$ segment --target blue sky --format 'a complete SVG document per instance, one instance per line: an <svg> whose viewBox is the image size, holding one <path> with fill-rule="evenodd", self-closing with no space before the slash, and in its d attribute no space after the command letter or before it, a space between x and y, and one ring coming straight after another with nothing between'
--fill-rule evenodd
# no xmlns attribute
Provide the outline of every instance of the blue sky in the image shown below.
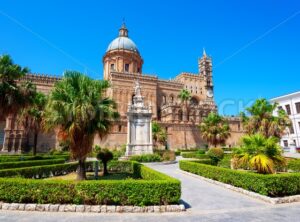
<svg viewBox="0 0 300 222"><path fill-rule="evenodd" d="M60 1L56 0L48 1L6 1L0 0L0 54L7 53L11 55L16 63L29 67L32 72L39 73L61 75L65 69L87 72L92 78L102 79L102 58L110 41L116 37L123 18L126 22L130 36L138 46L144 61L143 72L149 74L154 74L165 79L172 78L181 72L198 72L197 60L202 54L204 46L208 55L213 57L215 94L216 101L220 108L220 113L228 115L237 114L254 99L263 97L270 98L300 90L300 1L281 0L223 1L202 1L182 0L165 1L157 0L147 1L133 0L121 1L117 0L111 1Z"/></svg>

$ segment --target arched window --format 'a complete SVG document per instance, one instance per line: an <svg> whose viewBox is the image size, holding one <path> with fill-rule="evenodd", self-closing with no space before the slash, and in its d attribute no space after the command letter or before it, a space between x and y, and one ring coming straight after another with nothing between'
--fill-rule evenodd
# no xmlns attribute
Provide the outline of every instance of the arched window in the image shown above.
<svg viewBox="0 0 300 222"><path fill-rule="evenodd" d="M199 104L197 103L199 103L197 98L196 97L192 97L190 101L191 106L192 105L196 105L195 106Z"/></svg>
<svg viewBox="0 0 300 222"><path fill-rule="evenodd" d="M178 113L178 120L181 121L183 120L183 114L182 110L179 110Z"/></svg>

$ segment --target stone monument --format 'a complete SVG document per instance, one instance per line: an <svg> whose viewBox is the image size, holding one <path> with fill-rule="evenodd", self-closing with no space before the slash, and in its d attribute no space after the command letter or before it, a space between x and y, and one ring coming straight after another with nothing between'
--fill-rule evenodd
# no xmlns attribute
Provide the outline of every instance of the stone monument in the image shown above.
<svg viewBox="0 0 300 222"><path fill-rule="evenodd" d="M132 104L128 105L127 117L128 121L127 126L128 127L127 134L127 143L125 157L128 157L134 155L151 154L153 153L152 132L152 122L151 124L152 116L152 111L151 106L146 106L144 103L144 98L141 94L141 87L138 80L135 82L134 93Z"/></svg>

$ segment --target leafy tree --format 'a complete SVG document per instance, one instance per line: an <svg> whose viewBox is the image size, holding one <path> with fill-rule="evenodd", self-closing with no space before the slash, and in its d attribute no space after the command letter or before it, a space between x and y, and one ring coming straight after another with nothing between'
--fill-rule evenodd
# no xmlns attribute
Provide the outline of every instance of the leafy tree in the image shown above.
<svg viewBox="0 0 300 222"><path fill-rule="evenodd" d="M108 175L107 164L107 163L113 159L113 153L107 149L104 149L100 151L97 155L97 158L99 161L100 159L103 164L103 176L104 176Z"/></svg>
<svg viewBox="0 0 300 222"><path fill-rule="evenodd" d="M207 154L211 160L213 165L217 165L219 161L221 161L222 160L224 156L224 152L222 148L210 148L207 153Z"/></svg>
<svg viewBox="0 0 300 222"><path fill-rule="evenodd" d="M221 116L216 113L212 112L207 116L207 117L203 119L203 121L199 126L202 137L212 146L217 147L217 145L224 143L230 135L230 128L228 122Z"/></svg>
<svg viewBox="0 0 300 222"><path fill-rule="evenodd" d="M29 68L23 68L19 65L15 64L9 55L2 55L0 58L0 116L4 119L10 114L14 115L23 107L27 105L30 97L35 90L32 84L26 83L20 86L17 83L18 80L29 72Z"/></svg>
<svg viewBox="0 0 300 222"><path fill-rule="evenodd" d="M20 111L18 122L21 123L27 135L28 135L30 131L32 131L34 136L33 155L36 155L37 143L39 133L41 130L41 125L43 117L44 109L47 101L47 97L42 93L38 92L33 96L31 103L31 105L24 108Z"/></svg>
<svg viewBox="0 0 300 222"><path fill-rule="evenodd" d="M166 144L167 140L167 134L166 130L162 128L160 124L156 122L152 122L152 135L154 143L154 144L156 147L158 143L162 144Z"/></svg>
<svg viewBox="0 0 300 222"><path fill-rule="evenodd" d="M281 149L279 143L279 139L275 137L268 137L268 138L263 135L258 133L259 134L247 135L242 138L242 145L240 149L235 150L234 157L240 167L254 169L259 173L266 174L274 173L276 166L282 166L286 165L286 161L282 156Z"/></svg>
<svg viewBox="0 0 300 222"><path fill-rule="evenodd" d="M244 128L248 134L252 134L259 133L265 136L265 137L269 137L273 136L279 138L285 133L286 128L290 126L291 122L288 116L284 110L278 108L278 103L271 104L270 102L265 99L257 99L252 106L246 109L248 115L242 111L241 116ZM277 116L274 115L276 109L278 109Z"/></svg>
<svg viewBox="0 0 300 222"><path fill-rule="evenodd" d="M71 151L73 158L79 161L79 166L77 172L77 180L82 180L86 179L85 161L87 156L91 151L95 134L98 134L102 138L108 133L113 121L117 119L119 115L116 111L116 103L111 99L106 97L105 93L109 86L109 82L94 80L85 75L75 71L66 71L62 80L56 83L48 98L48 102L45 109L44 120L44 128L47 130L59 129L64 138L69 141Z"/></svg>

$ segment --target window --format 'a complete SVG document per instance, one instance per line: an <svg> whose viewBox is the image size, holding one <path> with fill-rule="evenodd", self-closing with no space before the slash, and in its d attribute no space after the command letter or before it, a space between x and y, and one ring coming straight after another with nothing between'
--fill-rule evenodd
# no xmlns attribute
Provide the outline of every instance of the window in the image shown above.
<svg viewBox="0 0 300 222"><path fill-rule="evenodd" d="M284 147L288 147L288 141L287 140L283 140Z"/></svg>
<svg viewBox="0 0 300 222"><path fill-rule="evenodd" d="M290 127L290 134L294 134L294 128L292 124Z"/></svg>
<svg viewBox="0 0 300 222"><path fill-rule="evenodd" d="M298 122L299 130L300 128L300 122Z"/></svg>
<svg viewBox="0 0 300 222"><path fill-rule="evenodd" d="M118 132L121 132L122 130L122 125L119 125L118 128Z"/></svg>
<svg viewBox="0 0 300 222"><path fill-rule="evenodd" d="M300 113L300 102L296 102L298 103L295 103L297 115L298 114Z"/></svg>
<svg viewBox="0 0 300 222"><path fill-rule="evenodd" d="M113 70L114 72L115 68L114 64L111 64L110 66L112 72Z"/></svg>
<svg viewBox="0 0 300 222"><path fill-rule="evenodd" d="M290 115L291 115L291 109L290 105L286 105L285 107L286 107L287 114Z"/></svg>
<svg viewBox="0 0 300 222"><path fill-rule="evenodd" d="M140 73L140 68L139 69L138 67L137 72Z"/></svg>
<svg viewBox="0 0 300 222"><path fill-rule="evenodd" d="M278 110L282 110L283 109L282 106L278 106Z"/></svg>
<svg viewBox="0 0 300 222"><path fill-rule="evenodd" d="M129 64L125 64L125 72L129 72Z"/></svg>

